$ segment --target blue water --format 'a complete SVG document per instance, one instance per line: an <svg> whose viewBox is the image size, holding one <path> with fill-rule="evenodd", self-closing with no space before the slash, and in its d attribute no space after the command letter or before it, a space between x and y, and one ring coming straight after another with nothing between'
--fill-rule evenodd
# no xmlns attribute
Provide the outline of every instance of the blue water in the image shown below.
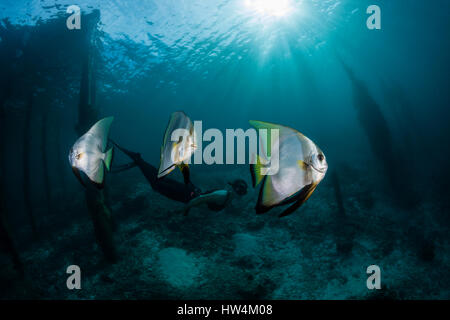
<svg viewBox="0 0 450 320"><path fill-rule="evenodd" d="M366 267L377 262L387 274L385 295L390 298L449 298L450 279L445 273L449 261L448 168L450 133L448 128L450 93L450 2L407 0L299 0L273 1L265 0L76 1L82 11L81 30L66 30L67 8L73 1L37 1L0 0L0 36L2 88L6 121L2 124L3 161L4 211L23 260L35 267L27 271L36 277L36 288L21 295L14 280L2 291L1 298L33 296L38 290L46 298L300 298L370 298L376 294L365 289ZM130 149L140 152L147 161L157 166L164 130L171 113L181 109L193 120L202 120L204 129L249 128L249 119L278 123L295 128L313 140L326 154L329 167L327 176L306 204L290 217L277 220L277 213L255 216L256 191L251 188L248 195L233 202L233 206L218 214L202 208L185 222L177 212L181 206L153 193L137 170L108 177L110 204L120 226L115 235L119 238L122 261L112 267L99 267L103 255L95 243L83 198L83 190L70 171L66 155L77 137L76 130L83 53L90 48L97 85L95 107L100 116L115 116L111 138ZM31 243L23 189L24 110L30 89L36 98L31 118L30 167L31 202L42 233L51 233L53 238ZM198 165L191 168L192 179L204 189L220 187L233 178L242 178L251 184L247 166ZM68 292L54 283L65 283L65 265L85 262L81 257L94 257L87 267L90 273L84 292ZM332 173L338 173L347 216L343 233L335 237L335 225L339 226ZM366 8L375 3L381 8L381 30L368 30ZM178 258L187 270L174 268L170 276L157 271L159 265ZM117 288L126 282L139 287L154 284L155 289L124 292ZM119 274L120 266L131 264L143 272L136 276ZM48 112L47 149L42 148L42 122ZM348 253L341 252L336 237L354 243ZM51 195L44 188L43 166L47 166ZM105 274L117 280L113 284L96 279L94 274ZM88 26L93 12L100 13L94 29ZM117 151L114 162L118 165L129 160ZM192 233L203 233L209 244L194 246L203 241ZM86 237L84 244L76 248L70 242ZM52 271L40 270L41 263L52 263ZM231 281L222 292L217 284ZM93 30L87 45L86 29ZM332 267L337 278L325 270ZM180 280L176 272L189 275ZM197 283L206 283L207 291ZM49 155L43 160L42 151Z"/></svg>

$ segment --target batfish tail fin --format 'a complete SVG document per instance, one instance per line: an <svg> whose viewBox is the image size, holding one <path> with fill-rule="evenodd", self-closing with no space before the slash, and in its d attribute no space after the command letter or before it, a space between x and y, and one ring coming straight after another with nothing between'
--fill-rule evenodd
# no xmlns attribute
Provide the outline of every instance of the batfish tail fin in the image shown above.
<svg viewBox="0 0 450 320"><path fill-rule="evenodd" d="M110 171L114 152L113 153L113 148L110 148L105 154L104 162L107 170Z"/></svg>

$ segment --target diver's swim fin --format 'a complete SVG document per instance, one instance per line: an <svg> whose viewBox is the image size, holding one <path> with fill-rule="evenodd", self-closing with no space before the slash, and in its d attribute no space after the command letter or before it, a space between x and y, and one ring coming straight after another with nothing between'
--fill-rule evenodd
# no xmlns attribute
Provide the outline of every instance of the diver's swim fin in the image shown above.
<svg viewBox="0 0 450 320"><path fill-rule="evenodd" d="M184 182L187 186L190 182L190 170L188 165L184 163L183 163L177 167L181 168L180 169L183 175L184 181Z"/></svg>
<svg viewBox="0 0 450 320"><path fill-rule="evenodd" d="M125 164L111 168L110 172L113 173L117 173L122 172L128 170L137 166L137 165L133 160L133 162Z"/></svg>
<svg viewBox="0 0 450 320"><path fill-rule="evenodd" d="M135 161L139 159L141 157L140 153L133 152L126 149L120 146L115 142L111 139L108 140L116 147L133 160Z"/></svg>

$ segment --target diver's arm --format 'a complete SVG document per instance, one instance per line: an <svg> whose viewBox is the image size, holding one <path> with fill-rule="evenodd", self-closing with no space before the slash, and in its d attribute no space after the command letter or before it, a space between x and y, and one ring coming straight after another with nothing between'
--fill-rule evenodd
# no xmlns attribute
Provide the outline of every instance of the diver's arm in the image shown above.
<svg viewBox="0 0 450 320"><path fill-rule="evenodd" d="M202 194L188 202L185 208L184 214L187 215L191 208L200 206L206 204L210 210L217 211L223 210L229 203L231 199L231 192L225 189L215 190L208 192Z"/></svg>

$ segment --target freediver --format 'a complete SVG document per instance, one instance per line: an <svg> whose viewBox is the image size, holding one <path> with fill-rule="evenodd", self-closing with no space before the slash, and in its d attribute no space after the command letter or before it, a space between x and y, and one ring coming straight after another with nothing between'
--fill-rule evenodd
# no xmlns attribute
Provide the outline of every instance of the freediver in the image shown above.
<svg viewBox="0 0 450 320"><path fill-rule="evenodd" d="M116 173L124 171L135 167L139 168L144 176L150 184L153 190L170 199L186 204L185 211L185 216L191 208L202 204L206 204L210 210L219 211L225 208L231 200L231 192L226 189L216 189L203 192L190 181L189 173L183 171L184 183L175 180L167 177L158 178L158 168L150 164L143 160L140 153L130 151L120 146L110 139L112 144L133 160L131 163L125 164L112 169L111 172ZM244 180L239 179L229 183L235 193L240 196L247 194L247 185Z"/></svg>

